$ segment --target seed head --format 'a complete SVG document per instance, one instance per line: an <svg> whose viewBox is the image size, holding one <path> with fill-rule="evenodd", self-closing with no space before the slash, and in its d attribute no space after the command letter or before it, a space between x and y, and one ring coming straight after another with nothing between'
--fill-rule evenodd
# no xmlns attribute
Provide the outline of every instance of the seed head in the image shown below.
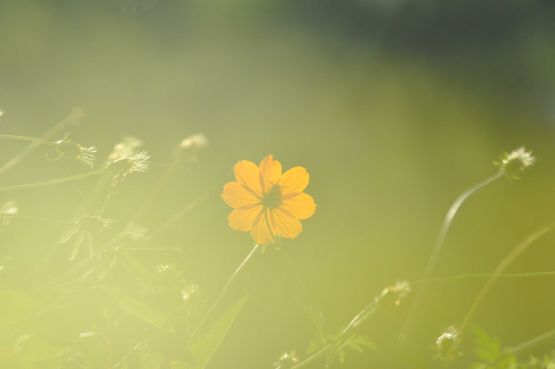
<svg viewBox="0 0 555 369"><path fill-rule="evenodd" d="M299 362L299 360L297 356L295 351L291 351L289 352L283 353L278 360L274 364L274 368L277 369L288 369L292 367L297 363Z"/></svg>
<svg viewBox="0 0 555 369"><path fill-rule="evenodd" d="M65 156L73 158L80 161L86 165L90 168L94 168L94 163L96 159L95 154L97 152L97 148L94 146L85 147L71 140L67 136L62 139L55 142L57 154L57 157L53 159L55 160L59 159Z"/></svg>
<svg viewBox="0 0 555 369"><path fill-rule="evenodd" d="M393 294L396 298L395 303L396 307L400 305L402 300L408 296L411 291L411 288L409 282L405 281L399 281L394 285L389 287L389 293Z"/></svg>
<svg viewBox="0 0 555 369"><path fill-rule="evenodd" d="M12 218L18 214L19 210L17 206L14 201L10 201L5 203L0 207L0 225L8 225L12 219Z"/></svg>
<svg viewBox="0 0 555 369"><path fill-rule="evenodd" d="M458 329L454 326L449 326L437 339L435 345L435 349L437 357L443 360L450 360L459 355L460 353L458 349L458 346L460 342L460 337Z"/></svg>
<svg viewBox="0 0 555 369"><path fill-rule="evenodd" d="M527 151L523 146L509 153L504 153L501 157L495 164L499 167L500 171L504 174L510 179L516 180L522 178L522 174L530 167L535 163L536 159L533 155L531 151Z"/></svg>
<svg viewBox="0 0 555 369"><path fill-rule="evenodd" d="M181 143L180 146L183 149L201 149L206 146L208 145L208 141L207 137L203 134L195 134L185 138Z"/></svg>
<svg viewBox="0 0 555 369"><path fill-rule="evenodd" d="M189 136L182 140L178 147L176 149L174 153L176 160L181 161L187 161L194 162L198 161L198 153L208 145L208 141L207 137L203 134L195 134Z"/></svg>
<svg viewBox="0 0 555 369"><path fill-rule="evenodd" d="M193 296L197 294L199 290L199 286L195 284L190 284L185 287L181 289L182 300L186 302L189 301L193 298Z"/></svg>
<svg viewBox="0 0 555 369"><path fill-rule="evenodd" d="M121 159L127 158L133 155L138 152L143 145L142 141L134 137L124 137L121 142L117 143L114 147L112 152L108 158L109 162L114 162Z"/></svg>
<svg viewBox="0 0 555 369"><path fill-rule="evenodd" d="M116 169L119 175L126 176L133 173L143 173L147 171L149 167L150 163L150 157L146 151L141 151L128 157L124 157L120 159L110 162L110 166Z"/></svg>

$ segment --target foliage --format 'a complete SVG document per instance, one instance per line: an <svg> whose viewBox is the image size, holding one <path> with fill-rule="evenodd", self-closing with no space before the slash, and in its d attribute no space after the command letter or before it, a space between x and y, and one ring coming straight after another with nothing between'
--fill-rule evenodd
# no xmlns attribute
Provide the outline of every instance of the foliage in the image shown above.
<svg viewBox="0 0 555 369"><path fill-rule="evenodd" d="M132 213L129 219L110 219L105 216L107 203L120 191L130 176L146 172L150 164L148 154L140 149L142 144L137 140L126 140L118 144L99 170L94 168L96 148L82 146L66 138L55 142L29 137L3 135L4 139L31 141L55 150L56 155L45 155L48 160L82 160L91 171L82 174L28 185L3 187L0 192L6 192L11 189L39 187L97 176L96 186L84 200L74 220L54 223L60 236L42 240L50 256L45 262L35 257L30 265L25 265L16 258L4 257L0 270L0 367L14 369L167 369L205 369L228 333L246 302L246 297L227 307L218 307L219 315L211 316L201 328L198 323L206 317L207 305L197 285L189 280L179 260L180 249L160 247L152 238L153 231L137 224L138 217ZM25 219L14 202L9 201L0 207L0 235L2 242L25 237L20 228L9 228L19 215ZM184 154L176 158L175 166L188 155ZM27 281L18 281L18 275L28 275ZM194 149L198 154L198 147L189 145L181 150Z"/></svg>
<svg viewBox="0 0 555 369"><path fill-rule="evenodd" d="M545 355L540 358L531 356L524 360L519 361L514 353L508 350L503 349L499 339L490 336L483 330L479 328L475 328L474 333L474 342L473 353L476 361L472 364L471 369L551 369L555 368L555 353L551 355Z"/></svg>

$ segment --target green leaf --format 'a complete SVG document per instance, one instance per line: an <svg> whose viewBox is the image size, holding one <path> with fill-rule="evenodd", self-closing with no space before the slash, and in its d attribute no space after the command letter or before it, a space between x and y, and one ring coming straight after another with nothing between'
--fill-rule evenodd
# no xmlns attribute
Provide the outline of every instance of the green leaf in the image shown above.
<svg viewBox="0 0 555 369"><path fill-rule="evenodd" d="M474 331L474 344L475 346L473 351L475 356L479 359L484 361L488 363L493 363L500 359L502 355L500 342L495 338L491 337L484 331L480 328L476 327Z"/></svg>
<svg viewBox="0 0 555 369"><path fill-rule="evenodd" d="M360 335L354 335L347 339L346 341L344 345L344 346L348 347L353 350L358 352L362 352L366 349L369 349L376 350L376 346L375 345L368 337Z"/></svg>
<svg viewBox="0 0 555 369"><path fill-rule="evenodd" d="M151 307L139 300L126 296L121 296L118 301L120 308L129 314L155 327L170 333L173 333L173 328L167 326L168 318L167 314Z"/></svg>
<svg viewBox="0 0 555 369"><path fill-rule="evenodd" d="M310 355L318 351L323 348L327 343L328 345L328 340L325 338L318 336L309 341L309 344L306 350L306 355Z"/></svg>
<svg viewBox="0 0 555 369"><path fill-rule="evenodd" d="M202 334L192 342L191 350L197 362L194 368L197 369L204 369L210 360L216 352L242 309L247 300L247 296L238 301L213 322L213 324Z"/></svg>
<svg viewBox="0 0 555 369"><path fill-rule="evenodd" d="M147 269L144 265L133 256L126 253L122 253L120 257L120 262L123 267L139 284L142 288L146 289L150 289L152 286L152 272Z"/></svg>

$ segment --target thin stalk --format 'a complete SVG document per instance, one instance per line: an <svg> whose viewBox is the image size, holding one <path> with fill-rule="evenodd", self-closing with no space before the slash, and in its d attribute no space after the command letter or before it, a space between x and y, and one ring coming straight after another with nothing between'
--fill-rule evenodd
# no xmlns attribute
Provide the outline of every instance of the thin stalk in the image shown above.
<svg viewBox="0 0 555 369"><path fill-rule="evenodd" d="M32 143L7 162L3 164L0 168L0 176L3 175L18 164L28 156L34 152L40 145L46 143L43 141L48 141L52 137L57 134L68 126L73 124L77 124L83 116L83 114L80 110L76 108L65 118L61 121L56 124L50 129L43 134L40 138L41 142L37 141L31 142Z"/></svg>
<svg viewBox="0 0 555 369"><path fill-rule="evenodd" d="M51 141L41 138L32 137L26 136L13 135L5 134L0 134L0 139L9 140L24 141L28 141L32 142L36 144L40 144L48 146L55 148L57 147L55 143Z"/></svg>
<svg viewBox="0 0 555 369"><path fill-rule="evenodd" d="M411 282L410 284L412 287L422 285L434 283L440 283L466 280L490 278L494 276L498 279L523 279L532 278L551 277L555 277L555 271L545 271L543 272L535 272L513 273L503 273L499 274L491 273L478 273L464 274L452 276L433 278Z"/></svg>
<svg viewBox="0 0 555 369"><path fill-rule="evenodd" d="M153 238L165 230L170 227L195 208L201 202L207 198L207 194L203 194L188 204L179 211L156 228L152 230L148 238L151 239Z"/></svg>
<svg viewBox="0 0 555 369"><path fill-rule="evenodd" d="M503 258L494 271L492 276L487 280L485 284L474 299L462 322L459 326L459 337L462 338L465 330L472 319L478 307L484 298L493 286L500 274L525 251L538 240L553 230L555 226L553 223L552 225L546 226L533 233L515 247Z"/></svg>
<svg viewBox="0 0 555 369"><path fill-rule="evenodd" d="M127 251L137 251L156 252L173 252L182 253L183 251L179 248L156 248L136 247L125 247L124 250Z"/></svg>
<svg viewBox="0 0 555 369"><path fill-rule="evenodd" d="M175 166L168 166L164 172L159 178L152 191L131 219L127 224L135 223L139 223L143 216L149 211L151 207L166 185L170 180L173 176L176 170Z"/></svg>
<svg viewBox="0 0 555 369"><path fill-rule="evenodd" d="M69 225L72 223L70 222L44 217L37 217L18 214L13 217L18 217L16 218L26 220L33 221L42 222L54 224L65 225Z"/></svg>
<svg viewBox="0 0 555 369"><path fill-rule="evenodd" d="M253 248L247 256L246 256L227 281L219 294L212 305L203 316L194 331L192 336L195 336L203 327L207 320L222 300L233 281L239 273L245 266L252 257L260 247L260 244L255 244Z"/></svg>
<svg viewBox="0 0 555 369"><path fill-rule="evenodd" d="M38 182L25 184L13 185L8 186L0 187L0 192L14 190L23 189L36 188L48 186L82 179L98 175L105 172L107 169L107 167L92 171L71 176L53 179L45 181Z"/></svg>
<svg viewBox="0 0 555 369"><path fill-rule="evenodd" d="M380 300L385 294L383 293L377 297L368 305L357 314L343 330L338 338L324 346L319 350L300 362L291 367L291 369L299 369L312 362L324 354L334 346L339 341L355 328L374 312ZM555 277L555 271L548 271L544 272L516 273L497 274L493 273L482 273L466 274L415 281L410 283L411 287L415 286L441 282L448 282L462 280L482 278L491 278L493 275L496 278L517 279L526 278L549 277ZM515 353L529 348L547 339L555 336L555 329L544 334L505 351L508 353Z"/></svg>
<svg viewBox="0 0 555 369"><path fill-rule="evenodd" d="M379 295L375 297L371 303L367 305L356 315L351 320L345 327L338 336L315 352L310 355L305 359L290 367L290 369L299 369L313 362L331 349L355 328L368 318L377 308L381 299L389 293L389 288L385 288Z"/></svg>
<svg viewBox="0 0 555 369"><path fill-rule="evenodd" d="M430 255L422 277L422 279L429 279L435 270L440 253L444 246L447 234L454 219L462 205L470 196L504 176L504 172L500 171L495 174L487 178L481 182L473 186L461 194L454 202L449 209L444 219ZM399 336L399 340L402 341L406 338L407 332L419 309L426 288L422 288L415 295L414 300L408 312Z"/></svg>
<svg viewBox="0 0 555 369"><path fill-rule="evenodd" d="M517 354L535 347L554 337L555 337L555 329L554 329L540 335L526 341L515 346L505 349L504 353L508 355Z"/></svg>

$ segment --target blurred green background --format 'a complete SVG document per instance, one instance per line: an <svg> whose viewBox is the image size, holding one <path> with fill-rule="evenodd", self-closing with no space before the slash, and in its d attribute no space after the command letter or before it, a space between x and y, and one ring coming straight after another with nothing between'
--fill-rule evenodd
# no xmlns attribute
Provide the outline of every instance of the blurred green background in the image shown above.
<svg viewBox="0 0 555 369"><path fill-rule="evenodd" d="M236 280L224 302L227 306L248 292L249 301L209 368L267 369L284 352L295 348L301 355L314 331L306 310L321 311L332 329L348 321L384 287L399 280L419 280L442 219L452 201L462 191L495 172L492 162L503 152L525 144L538 158L537 164L521 182L499 181L476 195L462 208L449 236L435 275L441 276L491 271L514 244L554 218L555 110L555 5L550 1L284 0L189 1L181 0L0 0L0 110L0 132L38 137L77 105L87 114L83 124L72 130L72 137L81 144L98 146L98 158L105 158L122 137L132 135L144 141L154 163L171 163L173 149L189 134L204 133L210 144L188 168L177 173L144 221L146 227L155 227L202 195L202 201L161 236L160 242L183 249L179 262L189 280L199 284L206 299L211 300L253 244L247 234L232 231L227 225L228 209L219 196L222 186L233 178L233 163L245 159L257 162L270 152L287 168L301 164L311 172L310 192L319 206L315 216L304 222L304 232L295 241L280 241L280 250L259 255ZM346 368L438 368L430 348L443 329L460 321L484 281L472 280L431 286L407 341L400 346L395 343L409 304L382 309L360 329L376 343L379 351L348 355ZM511 346L555 326L553 278L501 281L479 309L475 322ZM0 235L0 255L14 267L8 282L26 289L33 285L34 264L43 262L62 229L45 222L20 219ZM53 219L71 220L90 180L41 189L0 193L0 201L15 200L22 214ZM129 180L107 208L107 216L122 224L134 214L165 169L154 165L148 173ZM0 179L1 185L38 181L67 175L63 167L37 153ZM512 272L554 270L553 235L542 240L511 267ZM1 142L0 157L4 162L24 147L20 143Z"/></svg>

